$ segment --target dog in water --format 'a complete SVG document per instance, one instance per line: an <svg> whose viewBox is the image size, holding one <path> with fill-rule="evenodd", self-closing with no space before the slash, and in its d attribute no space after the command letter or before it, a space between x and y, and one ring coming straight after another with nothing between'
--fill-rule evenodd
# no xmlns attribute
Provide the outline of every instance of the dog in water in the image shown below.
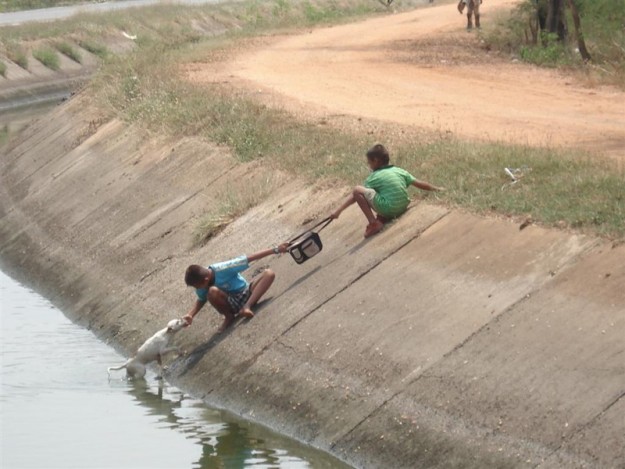
<svg viewBox="0 0 625 469"><path fill-rule="evenodd" d="M131 378L141 378L145 376L146 372L146 366L157 360L160 368L157 379L161 379L163 372L162 358L166 354L175 351L179 351L178 347L174 346L170 347L169 344L176 333L188 325L183 319L175 319L168 322L167 327L156 332L153 336L146 340L142 346L138 349L134 357L130 358L123 365L110 367L108 368L109 378L111 371L116 370L126 369L127 376Z"/></svg>

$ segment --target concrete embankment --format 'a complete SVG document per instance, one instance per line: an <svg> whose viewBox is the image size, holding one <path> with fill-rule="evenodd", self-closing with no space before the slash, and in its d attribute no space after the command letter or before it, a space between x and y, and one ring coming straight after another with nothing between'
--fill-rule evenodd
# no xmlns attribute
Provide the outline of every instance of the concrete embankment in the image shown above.
<svg viewBox="0 0 625 469"><path fill-rule="evenodd" d="M0 113L5 113L9 111L43 103L56 101L69 96L72 91L79 88L98 65L98 59L87 51L74 44L73 46L81 58L82 63L78 63L59 53L59 70L55 71L48 68L34 58L32 54L28 54L28 71L4 57L1 58L7 68L5 77L0 77Z"/></svg>
<svg viewBox="0 0 625 469"><path fill-rule="evenodd" d="M323 232L324 252L301 266L287 256L263 259L249 273L269 265L278 276L254 320L239 323L221 337L214 334L220 318L207 307L178 339L186 354L172 364L169 379L209 401L326 450L359 467L541 467L625 467L625 247L589 237L530 226L522 230L510 221L476 216L421 202L378 236L363 242L364 220L355 208L347 211ZM194 302L193 292L184 286L183 271L189 263L208 263L273 245L301 229L303 221L326 214L345 193L325 186L312 187L255 163L238 164L225 150L192 138L176 140L146 135L116 120L105 121L80 95L27 129L22 139L5 150L1 160L0 253L3 268L48 296L75 320L129 353L166 321L183 315ZM201 248L191 248L191 233L202 215L218 206L212 195L236 184L245 184L278 177L280 189Z"/></svg>

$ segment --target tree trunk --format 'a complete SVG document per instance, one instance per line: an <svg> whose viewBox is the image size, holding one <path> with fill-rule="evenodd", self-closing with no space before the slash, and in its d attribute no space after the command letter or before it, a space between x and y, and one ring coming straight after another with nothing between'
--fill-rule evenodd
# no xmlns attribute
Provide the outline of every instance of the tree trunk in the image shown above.
<svg viewBox="0 0 625 469"><path fill-rule="evenodd" d="M591 57L586 47L583 33L581 27L581 23L578 10L576 5L575 0L568 0L568 3L571 10L578 46L579 51L583 60L587 62L591 60Z"/></svg>
<svg viewBox="0 0 625 469"><path fill-rule="evenodd" d="M557 34L559 40L564 41L567 35L567 31L564 12L564 0L548 0L548 5L546 22L547 32Z"/></svg>

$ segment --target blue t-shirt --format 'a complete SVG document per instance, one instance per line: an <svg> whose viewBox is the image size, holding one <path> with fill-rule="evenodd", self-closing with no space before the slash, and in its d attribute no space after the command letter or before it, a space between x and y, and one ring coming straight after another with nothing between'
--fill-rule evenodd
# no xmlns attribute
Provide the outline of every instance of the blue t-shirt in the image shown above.
<svg viewBox="0 0 625 469"><path fill-rule="evenodd" d="M239 274L250 266L246 255L243 255L227 261L214 264L207 267L212 270L214 274L214 280L213 285L229 294L234 293L239 293L249 286L246 279ZM196 294L199 300L206 302L207 300L208 289L204 288L196 289Z"/></svg>

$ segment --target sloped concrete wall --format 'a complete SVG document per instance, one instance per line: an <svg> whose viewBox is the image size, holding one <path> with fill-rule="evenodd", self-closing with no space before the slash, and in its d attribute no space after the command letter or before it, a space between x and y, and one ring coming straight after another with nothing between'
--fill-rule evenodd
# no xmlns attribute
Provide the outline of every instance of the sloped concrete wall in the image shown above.
<svg viewBox="0 0 625 469"><path fill-rule="evenodd" d="M531 226L523 230L508 221L480 217L420 201L381 234L363 241L364 219L354 207L322 232L324 251L308 262L298 266L287 256L265 258L250 268L250 275L269 265L278 277L254 320L238 323L224 335L214 334L221 318L207 306L178 340L186 353L171 364L169 379L209 401L334 453L358 467L624 467L625 321L625 249L600 240ZM183 285L183 272L189 263L207 263L266 248L301 230L304 222L328 214L345 193L345 188L312 187L256 163L239 164L223 149L196 139L169 139L145 135L118 121L106 122L80 97L55 110L52 118L32 125L22 140L6 150L1 160L0 253L3 268L48 296L75 320L129 353L170 318L183 316L193 303L194 293ZM201 215L216 208L215 193L266 178L279 178L274 194L201 248L192 248L191 234Z"/></svg>

